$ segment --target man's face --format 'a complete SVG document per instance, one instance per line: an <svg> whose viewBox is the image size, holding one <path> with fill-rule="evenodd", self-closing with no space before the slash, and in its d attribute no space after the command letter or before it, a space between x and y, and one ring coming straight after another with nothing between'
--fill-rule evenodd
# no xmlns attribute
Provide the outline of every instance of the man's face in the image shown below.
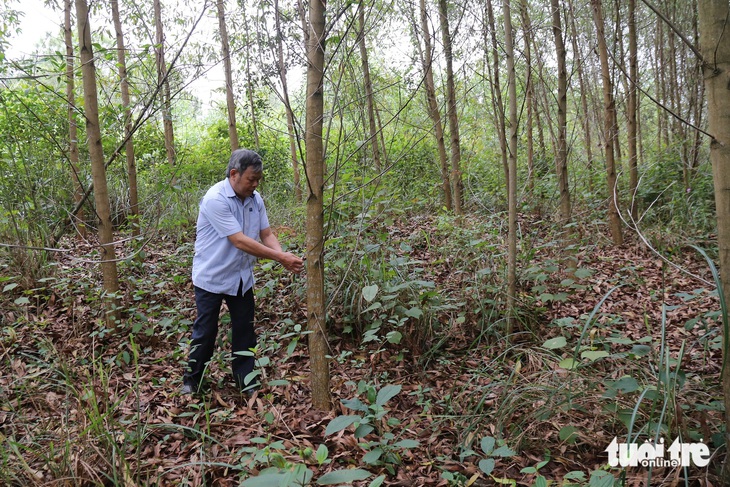
<svg viewBox="0 0 730 487"><path fill-rule="evenodd" d="M231 170L229 178L232 187L237 196L243 200L244 199L253 195L254 190L257 188L262 177L262 171L254 171L253 167L249 166L242 173L234 169Z"/></svg>

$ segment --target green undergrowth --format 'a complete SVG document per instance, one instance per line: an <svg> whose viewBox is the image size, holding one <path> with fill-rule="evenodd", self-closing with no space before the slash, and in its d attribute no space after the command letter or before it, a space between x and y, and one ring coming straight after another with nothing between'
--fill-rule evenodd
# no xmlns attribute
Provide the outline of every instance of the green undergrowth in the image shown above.
<svg viewBox="0 0 730 487"><path fill-rule="evenodd" d="M253 399L234 392L229 377L228 335L224 332L208 371L211 392L187 402L177 394L194 313L189 275L193 243L182 235L168 234L141 246L142 257L121 261L123 319L116 330L107 328L99 314L100 289L93 270L94 252L49 262L45 278L26 288L8 272L3 273L0 361L5 372L0 381L0 483L8 485L197 485L229 482L235 485L388 485L404 477L419 485L553 485L598 486L623 485L640 475L657 484L670 473L689 486L700 476L713 475L723 454L722 404L718 384L722 316L708 272L708 284L690 289L666 279L653 281L647 263L636 260L616 266L600 244L576 238L566 247L541 222L523 226L517 327L505 335L504 231L501 216L457 218L433 214L366 211L346 212L331 217L325 252L334 410L328 414L310 411L304 304L306 276L291 276L272 262L262 262L257 275L259 341L256 378L263 386ZM674 470L609 467L605 450L614 438L626 443L676 439L706 443L715 454L709 467ZM286 248L302 253L303 230L294 223L284 226ZM643 293L650 297L639 305L627 299Z"/></svg>

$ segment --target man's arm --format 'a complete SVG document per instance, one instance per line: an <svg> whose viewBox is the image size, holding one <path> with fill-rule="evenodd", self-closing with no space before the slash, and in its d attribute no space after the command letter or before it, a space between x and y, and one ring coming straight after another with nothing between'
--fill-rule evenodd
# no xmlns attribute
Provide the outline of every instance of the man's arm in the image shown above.
<svg viewBox="0 0 730 487"><path fill-rule="evenodd" d="M283 252L278 240L269 227L260 232L261 243L245 235L241 232L228 236L229 241L237 248L256 257L261 258L274 260L282 264L288 270L295 273L301 272L303 268L303 261L295 255L288 252Z"/></svg>

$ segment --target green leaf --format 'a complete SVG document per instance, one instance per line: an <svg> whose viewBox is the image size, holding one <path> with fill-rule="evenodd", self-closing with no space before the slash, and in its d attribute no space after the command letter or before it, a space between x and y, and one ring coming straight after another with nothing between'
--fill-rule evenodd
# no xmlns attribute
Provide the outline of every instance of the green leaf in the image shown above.
<svg viewBox="0 0 730 487"><path fill-rule="evenodd" d="M607 357L610 355L608 351L599 350L595 351L589 350L581 353L581 357L589 360L593 362L601 358Z"/></svg>
<svg viewBox="0 0 730 487"><path fill-rule="evenodd" d="M405 314L410 317L418 319L422 317L423 316L423 312L420 308L414 307L405 311Z"/></svg>
<svg viewBox="0 0 730 487"><path fill-rule="evenodd" d="M492 458L487 458L479 461L479 467L481 471L488 475L490 475L493 470L494 470L495 464L495 460Z"/></svg>
<svg viewBox="0 0 730 487"><path fill-rule="evenodd" d="M567 345L567 341L565 337L559 336L545 341L542 345L543 348L551 349L556 349L561 348Z"/></svg>
<svg viewBox="0 0 730 487"><path fill-rule="evenodd" d="M328 425L325 431L325 436L327 436L345 429L351 425L357 422L362 421L362 417L358 415L340 415L333 419Z"/></svg>
<svg viewBox="0 0 730 487"><path fill-rule="evenodd" d="M372 473L363 469L346 469L329 472L327 473L317 480L317 485L330 485L346 483L351 483L360 480L365 480L372 476Z"/></svg>
<svg viewBox="0 0 730 487"><path fill-rule="evenodd" d="M267 383L268 385L273 387L278 386L286 386L290 384L290 381L289 381L285 379L280 379L278 380L272 380Z"/></svg>
<svg viewBox="0 0 730 487"><path fill-rule="evenodd" d="M329 455L329 451L326 445L325 444L321 444L318 448L316 453L315 458L319 464L320 465L324 464L327 459Z"/></svg>
<svg viewBox="0 0 730 487"><path fill-rule="evenodd" d="M369 465L376 465L383 454L383 450L380 448L376 448L364 455L362 461Z"/></svg>
<svg viewBox="0 0 730 487"><path fill-rule="evenodd" d="M590 277L593 273L593 271L589 269L585 269L581 268L582 269L576 269L573 274L578 278L585 278Z"/></svg>
<svg viewBox="0 0 730 487"><path fill-rule="evenodd" d="M369 485L369 487L380 487L384 482L386 478L386 476L385 475L381 475L372 481Z"/></svg>
<svg viewBox="0 0 730 487"><path fill-rule="evenodd" d="M401 391L402 387L401 385L387 385L379 390L376 399L375 404L381 406L385 405L387 402Z"/></svg>
<svg viewBox="0 0 730 487"><path fill-rule="evenodd" d="M416 440L409 439L405 439L399 441L392 446L405 449L415 448L419 446L421 444Z"/></svg>
<svg viewBox="0 0 730 487"><path fill-rule="evenodd" d="M576 368L579 364L577 361L572 358L566 358L559 363L559 367L565 369L571 370Z"/></svg>
<svg viewBox="0 0 730 487"><path fill-rule="evenodd" d="M243 487L279 487L282 481L287 477L287 473L283 473L278 469L272 467L261 472L258 476L247 479L240 485Z"/></svg>
<svg viewBox="0 0 730 487"><path fill-rule="evenodd" d="M502 446L493 451L492 456L499 457L510 457L516 455L516 451L512 450L512 449L505 445Z"/></svg>
<svg viewBox="0 0 730 487"><path fill-rule="evenodd" d="M12 290L18 286L18 283L10 283L3 287L3 292L11 291Z"/></svg>
<svg viewBox="0 0 730 487"><path fill-rule="evenodd" d="M560 440L566 442L570 444L574 444L579 436L579 431L577 427L571 426L566 426L561 428L559 432L559 436Z"/></svg>
<svg viewBox="0 0 730 487"><path fill-rule="evenodd" d="M392 344L398 344L401 342L403 335L399 331L395 330L393 330L387 334L387 341Z"/></svg>
<svg viewBox="0 0 730 487"><path fill-rule="evenodd" d="M24 296L16 299L14 302L17 305L25 305L30 304L30 300L26 297Z"/></svg>
<svg viewBox="0 0 730 487"><path fill-rule="evenodd" d="M376 296L379 290L379 289L378 285L374 284L374 285L364 287L362 290L362 296L368 303L373 301L373 300Z"/></svg>
<svg viewBox="0 0 730 487"><path fill-rule="evenodd" d="M491 437L492 436L488 436L481 439L481 448L483 452L487 455L491 455L494 448L496 442L495 438Z"/></svg>

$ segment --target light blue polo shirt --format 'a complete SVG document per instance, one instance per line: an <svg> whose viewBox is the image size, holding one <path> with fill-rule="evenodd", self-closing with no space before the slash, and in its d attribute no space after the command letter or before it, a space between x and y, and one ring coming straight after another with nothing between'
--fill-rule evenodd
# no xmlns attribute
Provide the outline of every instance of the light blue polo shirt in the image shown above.
<svg viewBox="0 0 730 487"><path fill-rule="evenodd" d="M235 193L228 178L213 185L200 202L192 272L193 285L210 292L219 294L236 295L240 282L243 281L242 292L248 291L254 284L253 270L257 258L235 247L226 237L242 231L246 236L260 241L260 231L270 227L263 200L258 192L242 201Z"/></svg>

